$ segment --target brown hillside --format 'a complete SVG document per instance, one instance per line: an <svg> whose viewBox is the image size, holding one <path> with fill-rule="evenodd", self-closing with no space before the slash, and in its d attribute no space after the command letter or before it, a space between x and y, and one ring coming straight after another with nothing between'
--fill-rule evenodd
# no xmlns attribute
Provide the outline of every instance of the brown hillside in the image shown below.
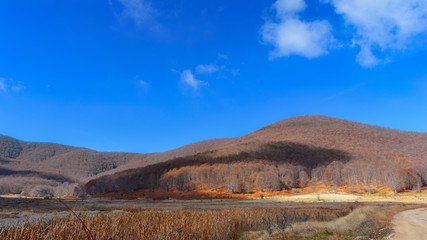
<svg viewBox="0 0 427 240"><path fill-rule="evenodd" d="M21 141L4 135L0 135L0 193L17 193L24 192L38 195L47 191L55 194L72 192L74 186L78 183L83 183L97 177L151 164L164 161L178 157L182 157L196 154L227 143L231 139L214 139L198 142L168 151L150 154L121 153L109 152L99 152L84 148L48 143L31 142Z"/></svg>
<svg viewBox="0 0 427 240"><path fill-rule="evenodd" d="M143 188L152 188L159 187L162 183L161 179L172 169L179 169L179 175L187 167L197 167L189 171L193 172L198 170L197 166L204 164L210 165L224 163L226 168L231 164L241 162L262 162L266 165L289 164L288 168L293 171L293 183L298 179L300 170L307 171L312 179L323 180L328 184L345 184L344 174L350 175L350 171L354 180L350 184L360 184L363 177L365 184L383 184L393 178L392 174L400 174L398 178L405 178L404 172L409 171L417 179L423 177L424 184L427 174L426 168L427 158L427 133L408 132L390 129L329 117L316 115L290 118L268 125L252 133L236 138L221 140L211 146L205 143L200 143L204 151L196 148L193 155L186 146L186 154L180 154L179 148L173 151L177 154L165 154L162 158L155 154L149 156L151 165L128 170L111 175L92 180L85 185L85 190L94 193L117 191L132 191ZM383 168L384 177L371 171L368 175L364 169L374 169L379 171ZM226 175L234 174L240 178L244 177L230 170L221 170ZM408 177L408 185L414 186L414 181L419 181ZM415 174L409 167L420 170ZM196 178L188 173L187 179ZM347 170L350 166L357 170L353 171ZM172 177L172 182L181 181ZM277 167L269 172L279 171ZM384 169L392 169L392 172L384 171ZM364 171L355 171L362 168Z"/></svg>
<svg viewBox="0 0 427 240"><path fill-rule="evenodd" d="M294 142L300 144L344 151L350 154L355 158L377 159L385 157L389 154L403 155L417 161L422 160L427 158L427 133L422 133L401 131L329 117L318 115L312 116L304 116L289 118L266 126L252 133L242 136L239 141L216 150L218 155L227 154L241 148L244 149L250 148L256 145L261 145L270 142Z"/></svg>
<svg viewBox="0 0 427 240"><path fill-rule="evenodd" d="M21 191L35 193L41 189L46 188L58 190L61 192L71 191L73 183L81 183L101 174L105 172L112 172L119 167L129 162L142 162L146 155L142 154L125 153L99 152L88 149L50 143L42 143L21 141L7 136L0 135L0 193L8 193L6 192L20 193Z"/></svg>
<svg viewBox="0 0 427 240"><path fill-rule="evenodd" d="M397 172L410 172L417 180L419 175L424 184L427 177L426 165L427 161L427 133L407 132L317 115L288 118L266 126L242 137L207 140L191 144L165 152L146 154L99 152L88 149L57 144L28 142L0 135L0 193L15 192L23 192L37 193L49 191L57 194L70 192L76 184L89 181L83 188L92 192L131 191L143 188L160 187L162 177L172 169L178 169L180 173L186 167L194 167L193 171L199 171L197 167L207 163L210 170L219 174L234 175L233 171L226 169L246 167L235 163L261 163L268 167L269 173L283 169L293 171L293 182L297 182L301 170L309 174L309 178L326 181L323 183L343 184L345 174L349 174L347 169L374 169L389 174L375 180L377 184L391 178L392 174L386 169L401 169ZM363 178L365 183L373 184L376 173L372 170L370 174L352 178L357 183L361 182L357 178ZM409 185L414 185L412 178L407 178ZM339 174L339 178L330 178L331 174ZM262 168L255 167L257 175ZM218 169L217 164L226 164ZM254 175L250 180L255 184ZM409 168L416 169L416 173ZM173 179L173 174L169 174ZM322 177L326 174L327 178Z"/></svg>

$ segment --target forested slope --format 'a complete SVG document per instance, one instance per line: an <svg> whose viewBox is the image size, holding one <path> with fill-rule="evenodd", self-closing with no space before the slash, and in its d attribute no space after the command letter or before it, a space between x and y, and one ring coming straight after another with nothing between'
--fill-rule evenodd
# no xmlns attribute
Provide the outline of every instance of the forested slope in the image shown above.
<svg viewBox="0 0 427 240"><path fill-rule="evenodd" d="M71 192L77 183L82 183L102 173L111 172L126 163L137 161L141 162L147 156L142 154L99 152L88 149L57 144L32 142L21 141L4 135L0 135L0 193L19 193L23 191L35 195L47 193L58 194L63 194Z"/></svg>
<svg viewBox="0 0 427 240"><path fill-rule="evenodd" d="M177 189L183 191L190 191L196 189L220 189L232 192L246 192L256 190L278 190L286 188L301 187L311 183L321 181L327 185L344 185L387 186L397 191L407 188L418 189L427 181L427 133L422 133L401 131L324 116L316 115L290 118L271 124L256 131L238 138L227 139L209 149L207 148L192 155L182 156L156 162L152 161L150 165L124 171L92 180L85 185L83 190L92 193L99 193L119 191L132 191L140 189L153 189L159 187L169 190Z"/></svg>
<svg viewBox="0 0 427 240"><path fill-rule="evenodd" d="M256 131L240 137L206 140L164 152L147 154L103 152L82 148L50 143L27 142L0 135L0 193L19 193L23 191L35 195L49 192L57 195L74 192L75 187L81 184L77 192L100 193L121 191L125 192L146 189L162 188L168 190L191 191L197 189L222 190L232 192L248 192L256 190L269 191L306 186L320 181L327 185L352 185L387 186L397 191L407 188L417 189L426 184L427 174L427 133L407 132L318 115L288 118L266 126Z"/></svg>

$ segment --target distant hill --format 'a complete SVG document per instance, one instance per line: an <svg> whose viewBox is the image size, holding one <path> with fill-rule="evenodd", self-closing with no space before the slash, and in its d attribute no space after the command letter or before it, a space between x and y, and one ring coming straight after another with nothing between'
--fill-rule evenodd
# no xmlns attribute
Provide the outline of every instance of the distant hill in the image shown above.
<svg viewBox="0 0 427 240"><path fill-rule="evenodd" d="M23 191L35 195L50 193L57 195L73 192L75 187L80 184L79 191L98 193L121 191L132 191L159 187L189 189L204 187L217 189L224 182L238 182L232 187L228 187L234 191L242 191L244 184L247 192L254 187L263 188L259 181L280 182L269 188L297 187L305 176L311 181L323 181L327 184L360 184L362 177L365 184L385 184L386 179L392 179L392 174L398 174L402 179L410 173L405 182L406 187L415 186L418 178L425 185L427 177L427 133L409 132L396 130L319 115L310 115L284 119L241 137L205 140L165 152L147 154L100 152L89 149L49 143L26 142L0 135L0 193L14 192L18 193ZM201 171L208 171L202 179L211 179L205 184L201 179ZM211 178L214 171L217 175L214 186ZM373 171L382 168L381 175ZM184 182L182 174L187 171L192 173L186 173ZM353 182L347 181L351 174ZM373 169L369 174L365 169ZM231 180L223 176L234 177Z"/></svg>
<svg viewBox="0 0 427 240"><path fill-rule="evenodd" d="M123 165L130 162L143 162L147 155L143 154L103 152L99 152L88 149L57 144L21 141L4 135L0 135L0 192L10 192L19 193L22 191L29 193L40 190L40 187L55 188L58 192L65 193L71 191L72 186L85 181L106 172L111 172Z"/></svg>
<svg viewBox="0 0 427 240"><path fill-rule="evenodd" d="M241 179L245 178L247 174L236 173L233 168L238 167L237 163L253 163L262 162L269 170L268 174L274 174L284 167L292 172L292 182L299 181L301 171L305 172L311 180L323 181L328 184L363 184L388 184L392 188L400 189L404 187L413 187L420 184L425 184L427 177L427 133L422 133L401 131L319 115L288 118L266 126L256 131L241 137L201 142L163 153L147 156L147 162L141 166L91 180L84 186L84 190L90 193L97 193L155 188L165 184L169 187L177 188L179 184L192 186L188 189L196 188L203 184L196 172L201 170L201 166L207 164L211 172L219 170L213 165L223 163L220 169L231 168L223 170L222 175L215 178L221 178L224 184L231 181L222 176L235 176L240 187L244 184ZM259 174L264 172L258 168L253 176L247 180L254 186ZM393 178L404 179L402 184L390 183ZM182 171L190 171L183 177ZM354 180L348 182L351 173ZM285 179L279 173L278 178ZM182 178L189 179L186 183ZM169 180L165 180L166 175Z"/></svg>
<svg viewBox="0 0 427 240"><path fill-rule="evenodd" d="M98 152L90 149L51 143L21 141L8 136L0 135L0 194L5 193L21 193L22 191L34 195L44 195L47 193L58 195L72 193L75 186L100 176L111 174L116 172L143 166L172 159L202 152L220 145L230 140L226 139L213 139L192 144L172 150L158 153L148 154L144 154L113 152Z"/></svg>

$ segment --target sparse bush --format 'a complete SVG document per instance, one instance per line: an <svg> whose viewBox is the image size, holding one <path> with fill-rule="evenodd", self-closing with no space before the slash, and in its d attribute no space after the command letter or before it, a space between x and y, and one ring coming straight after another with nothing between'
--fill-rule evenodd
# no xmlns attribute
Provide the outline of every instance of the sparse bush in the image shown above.
<svg viewBox="0 0 427 240"><path fill-rule="evenodd" d="M35 196L49 198L47 197L53 196L53 189L51 189L47 187L40 187L36 189L32 192L31 196L32 195Z"/></svg>
<svg viewBox="0 0 427 240"><path fill-rule="evenodd" d="M378 192L377 191L376 189L372 187L367 187L369 188L364 188L364 191L370 193L370 194L374 194Z"/></svg>

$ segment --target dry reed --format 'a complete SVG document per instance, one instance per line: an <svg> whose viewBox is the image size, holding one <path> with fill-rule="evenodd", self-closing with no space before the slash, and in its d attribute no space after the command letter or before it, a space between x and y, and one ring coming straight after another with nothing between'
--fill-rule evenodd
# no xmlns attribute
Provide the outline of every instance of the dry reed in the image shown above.
<svg viewBox="0 0 427 240"><path fill-rule="evenodd" d="M78 220L70 214L65 217L31 223L27 223L12 227L0 228L0 239L90 239L82 227L81 220L89 230L94 239L238 239L243 231L255 229L265 229L266 225L265 219L275 219L279 216L285 216L289 219L324 220L331 220L345 215L350 212L352 208L295 208L291 209L273 208L207 210L197 209L153 209L132 207L124 209L124 212L102 213L94 215L83 212L79 214Z"/></svg>

